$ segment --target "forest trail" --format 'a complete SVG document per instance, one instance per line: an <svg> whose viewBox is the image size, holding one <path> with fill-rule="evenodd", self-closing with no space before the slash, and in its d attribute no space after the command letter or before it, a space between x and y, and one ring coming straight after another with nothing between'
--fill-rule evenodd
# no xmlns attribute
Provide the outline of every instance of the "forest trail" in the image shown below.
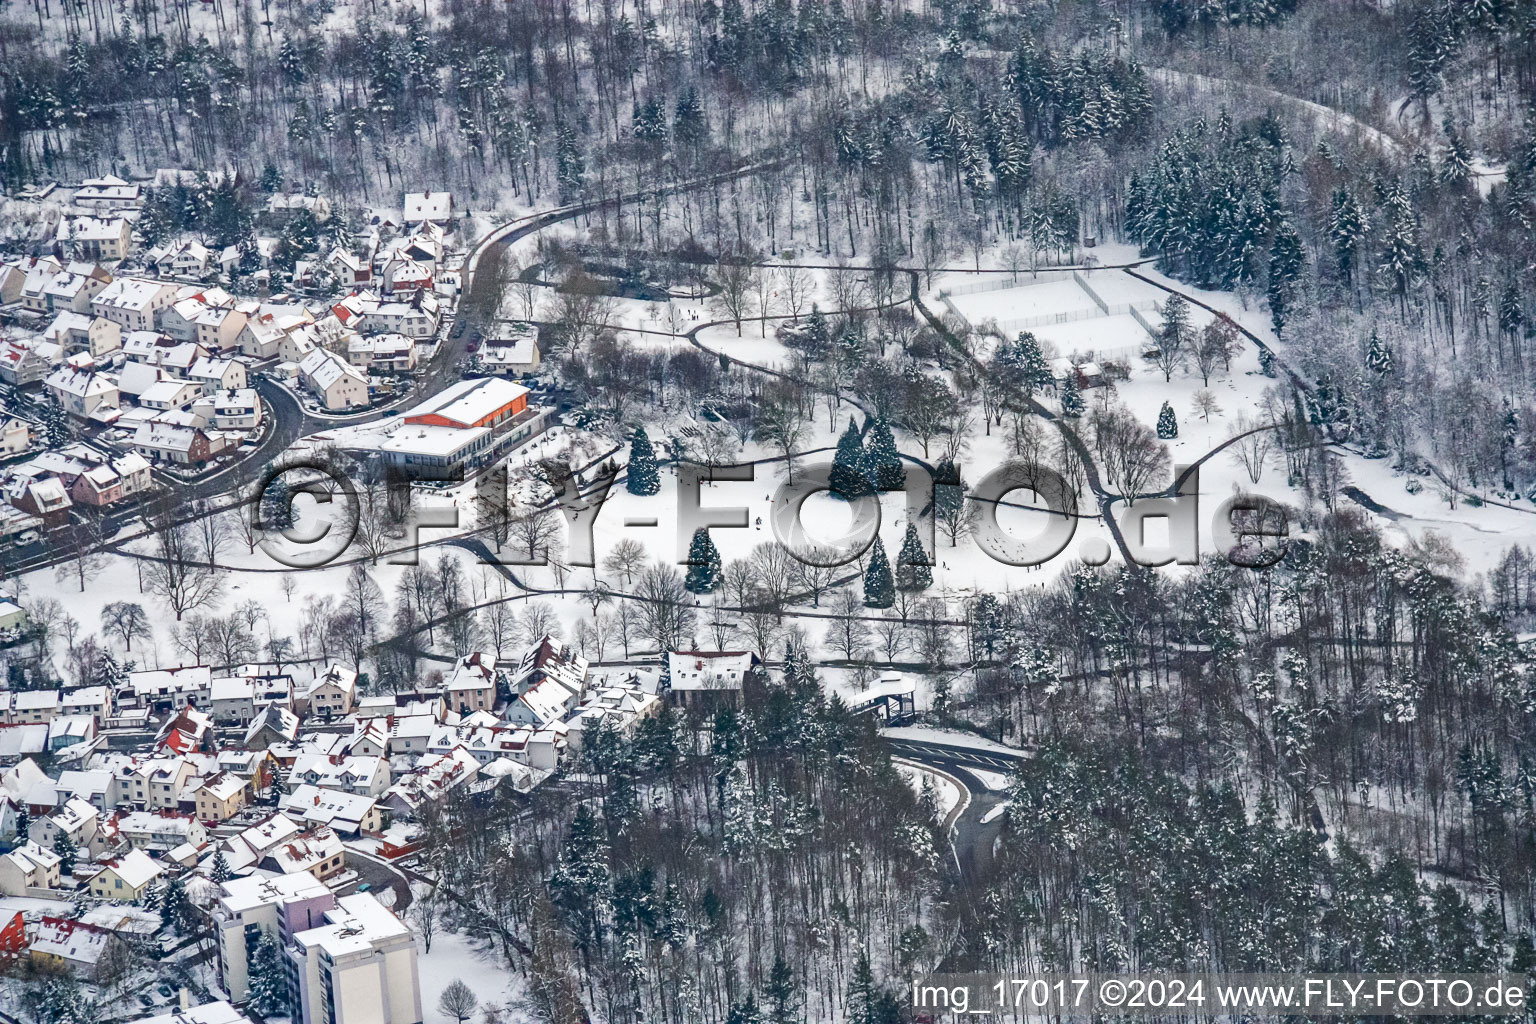
<svg viewBox="0 0 1536 1024"><path fill-rule="evenodd" d="M1210 93L1226 90L1277 102L1304 112L1344 134L1354 134L1369 141L1386 155L1401 158L1406 156L1406 149L1398 139L1346 112L1281 92L1268 87L1164 67L1147 68L1150 75L1168 85L1189 87L1201 92Z"/></svg>

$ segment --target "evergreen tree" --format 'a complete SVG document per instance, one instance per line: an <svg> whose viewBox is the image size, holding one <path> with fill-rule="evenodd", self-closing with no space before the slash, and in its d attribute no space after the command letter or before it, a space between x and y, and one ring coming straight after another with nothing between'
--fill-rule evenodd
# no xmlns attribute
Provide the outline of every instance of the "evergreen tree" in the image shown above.
<svg viewBox="0 0 1536 1024"><path fill-rule="evenodd" d="M904 591L917 591L924 590L932 584L933 576L931 560L925 551L915 524L909 523L899 552L896 574L896 584Z"/></svg>
<svg viewBox="0 0 1536 1024"><path fill-rule="evenodd" d="M1272 378L1276 376L1275 361L1272 351L1267 347L1261 347L1259 350L1259 360L1261 372L1264 376Z"/></svg>
<svg viewBox="0 0 1536 1024"><path fill-rule="evenodd" d="M878 993L869 957L867 952L861 951L856 960L848 986L846 1002L846 1019L849 1024L877 1024L876 1007Z"/></svg>
<svg viewBox="0 0 1536 1024"><path fill-rule="evenodd" d="M685 583L687 591L696 594L708 594L717 591L721 584L721 557L707 529L699 528L693 535L688 558L689 567Z"/></svg>
<svg viewBox="0 0 1536 1024"><path fill-rule="evenodd" d="M1269 266L1268 295L1271 311L1272 322L1278 335L1288 321L1296 300L1305 263L1305 256L1300 236L1288 222L1282 224L1276 233L1272 246Z"/></svg>
<svg viewBox="0 0 1536 1024"><path fill-rule="evenodd" d="M24 844L27 840L30 829L30 815L27 804L23 801L18 803L16 813L16 837L18 844Z"/></svg>
<svg viewBox="0 0 1536 1024"><path fill-rule="evenodd" d="M876 608L889 608L894 604L895 592L895 585L890 564L882 540L877 537L874 543L874 548L864 576L864 602L867 607Z"/></svg>
<svg viewBox="0 0 1536 1024"><path fill-rule="evenodd" d="M725 1024L764 1024L764 1018L758 1006L755 994L749 991L744 1000L731 1006L725 1019Z"/></svg>
<svg viewBox="0 0 1536 1024"><path fill-rule="evenodd" d="M857 427L851 417L848 425L839 440L829 480L832 493L849 501L871 494L870 484L864 473L865 453L863 442Z"/></svg>
<svg viewBox="0 0 1536 1024"><path fill-rule="evenodd" d="M1502 292L1498 312L1499 327L1505 333L1513 337L1519 334L1524 320L1523 308L1519 290L1515 280L1510 280Z"/></svg>
<svg viewBox="0 0 1536 1024"><path fill-rule="evenodd" d="M285 971L280 951L276 942L265 930L258 930L247 951L249 995L250 1005L261 1017L287 1016L290 1012L289 995Z"/></svg>
<svg viewBox="0 0 1536 1024"><path fill-rule="evenodd" d="M868 439L863 455L863 468L865 478L876 491L900 491L905 485L905 473L892 432L885 420L881 418L865 425Z"/></svg>
<svg viewBox="0 0 1536 1024"><path fill-rule="evenodd" d="M632 436L628 467L627 486L629 493L640 496L656 495L660 489L659 467L654 448L643 426L637 426Z"/></svg>
<svg viewBox="0 0 1536 1024"><path fill-rule="evenodd" d="M1366 361L1367 367L1378 375L1384 375L1390 373L1394 365L1393 357L1390 349L1380 338L1378 333L1373 329L1371 336Z"/></svg>
<svg viewBox="0 0 1536 1024"><path fill-rule="evenodd" d="M69 444L72 439L72 433L67 414L59 400L56 393L49 390L41 414L46 443L50 449L57 449Z"/></svg>
<svg viewBox="0 0 1536 1024"><path fill-rule="evenodd" d="M1333 248L1335 262L1339 276L1347 284L1352 284L1361 246L1366 234L1368 225L1364 208L1350 192L1341 188L1333 193L1329 229L1329 238Z"/></svg>
<svg viewBox="0 0 1536 1024"><path fill-rule="evenodd" d="M220 884L228 880L232 875L231 869L222 849L218 849L210 870L210 880L216 884Z"/></svg>
<svg viewBox="0 0 1536 1024"><path fill-rule="evenodd" d="M78 846L66 831L59 830L56 834L53 846L53 853L61 859L60 869L61 877L70 877L73 873L78 852Z"/></svg>
<svg viewBox="0 0 1536 1024"><path fill-rule="evenodd" d="M1446 140L1443 148L1439 176L1442 181L1454 187L1460 187L1466 184L1472 176L1471 155L1465 140L1448 116L1442 120L1442 129Z"/></svg>
<svg viewBox="0 0 1536 1024"><path fill-rule="evenodd" d="M1178 438L1178 427L1175 413L1173 408L1169 402L1165 401L1162 406L1157 422L1156 431L1158 438L1166 440Z"/></svg>
<svg viewBox="0 0 1536 1024"><path fill-rule="evenodd" d="M764 994L771 1008L768 1018L768 1024L793 1024L796 1020L796 1003L793 971L785 960L782 951L778 951L775 955L764 990Z"/></svg>
<svg viewBox="0 0 1536 1024"><path fill-rule="evenodd" d="M1060 398L1063 417L1074 418L1081 416L1086 407L1075 373L1069 372L1061 389Z"/></svg>
<svg viewBox="0 0 1536 1024"><path fill-rule="evenodd" d="M161 895L158 908L162 923L165 927L173 927L180 921L186 906L186 898L185 891L180 879L173 877L166 885Z"/></svg>

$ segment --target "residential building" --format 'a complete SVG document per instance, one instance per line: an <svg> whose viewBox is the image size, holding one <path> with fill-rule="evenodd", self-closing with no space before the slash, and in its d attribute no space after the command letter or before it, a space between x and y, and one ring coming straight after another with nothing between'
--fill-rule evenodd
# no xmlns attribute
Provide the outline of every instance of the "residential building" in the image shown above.
<svg viewBox="0 0 1536 1024"><path fill-rule="evenodd" d="M62 367L47 376L45 384L50 393L56 397L67 413L78 418L108 422L119 412L119 392L116 381L106 374L87 369L79 370L67 367Z"/></svg>
<svg viewBox="0 0 1536 1024"><path fill-rule="evenodd" d="M207 842L208 832L199 817L176 810L162 808L158 809L119 812L113 818L119 836L135 849L158 855L166 853L184 844L200 846Z"/></svg>
<svg viewBox="0 0 1536 1024"><path fill-rule="evenodd" d="M177 292L175 286L163 282L132 278L116 278L91 300L90 306L95 315L114 321L127 331L148 331L155 328L157 314L175 300Z"/></svg>
<svg viewBox="0 0 1536 1024"><path fill-rule="evenodd" d="M334 908L325 912L325 925L295 934L289 955L297 970L297 1003L302 1024L419 1024L423 1020L415 940L408 928L370 893L339 897Z"/></svg>
<svg viewBox="0 0 1536 1024"><path fill-rule="evenodd" d="M247 314L239 309L216 307L204 310L195 321L196 341L211 352L228 352L237 349L248 319Z"/></svg>
<svg viewBox="0 0 1536 1024"><path fill-rule="evenodd" d="M234 816L245 806L248 793L247 781L236 775L222 771L204 781L195 791L197 817L203 821L222 822Z"/></svg>
<svg viewBox="0 0 1536 1024"><path fill-rule="evenodd" d="M30 956L33 964L46 971L72 971L83 977L92 977L98 964L112 946L120 941L108 930L73 920L44 916L35 928L30 948Z"/></svg>
<svg viewBox="0 0 1536 1024"><path fill-rule="evenodd" d="M73 205L103 210L123 210L136 208L142 204L141 187L114 175L107 175L102 177L86 179L75 192L72 199Z"/></svg>
<svg viewBox="0 0 1536 1024"><path fill-rule="evenodd" d="M376 796L384 792L390 784L389 762L384 757L353 755L333 755L313 753L303 753L296 756L288 777L288 785L291 790L305 783L323 788L372 796Z"/></svg>
<svg viewBox="0 0 1536 1024"><path fill-rule="evenodd" d="M247 375L245 365L236 359L205 357L198 360L187 372L187 379L201 385L203 394L210 394L216 391L242 389L247 386Z"/></svg>
<svg viewBox="0 0 1536 1024"><path fill-rule="evenodd" d="M403 372L415 369L417 364L416 345L411 339L399 334L383 334L367 336L356 335L348 342L347 359L351 365L380 371Z"/></svg>
<svg viewBox="0 0 1536 1024"><path fill-rule="evenodd" d="M58 313L42 335L47 340L61 345L67 354L86 350L94 360L101 361L121 348L122 328L115 322L83 312L67 310Z"/></svg>
<svg viewBox="0 0 1536 1024"><path fill-rule="evenodd" d="M454 206L451 193L446 191L430 192L405 193L403 205L403 225L413 226L425 223L443 224L452 220L454 216Z"/></svg>
<svg viewBox="0 0 1536 1024"><path fill-rule="evenodd" d="M45 309L49 312L71 311L85 313L90 311L93 298L106 289L112 280L112 275L100 266L88 261L70 262L66 268L53 276L43 285L43 301Z"/></svg>
<svg viewBox="0 0 1536 1024"><path fill-rule="evenodd" d="M477 651L458 660L443 687L444 699L449 709L463 713L481 710L489 711L495 706L497 682L493 656Z"/></svg>
<svg viewBox="0 0 1536 1024"><path fill-rule="evenodd" d="M761 681L762 663L758 655L747 652L715 652L684 651L667 653L663 684L670 699L687 709L702 711L722 703L740 704L745 688L754 681Z"/></svg>
<svg viewBox="0 0 1536 1024"><path fill-rule="evenodd" d="M67 835L78 849L84 851L89 849L97 835L100 818L97 809L84 801L72 796L53 812L34 819L30 824L29 837L33 842L48 849L54 849L60 835Z"/></svg>
<svg viewBox="0 0 1536 1024"><path fill-rule="evenodd" d="M373 796L341 792L304 783L280 800L279 807L282 812L310 827L325 826L344 836L355 837L362 833L380 831L384 822L383 810Z"/></svg>
<svg viewBox="0 0 1536 1024"><path fill-rule="evenodd" d="M340 872L344 864L345 849L339 836L331 828L322 826L302 833L274 847L258 864L264 869L285 874L305 870L322 881Z"/></svg>
<svg viewBox="0 0 1536 1024"><path fill-rule="evenodd" d="M0 857L0 894L8 896L26 896L29 889L42 889L55 890L61 887L61 858L49 848L29 841Z"/></svg>
<svg viewBox="0 0 1536 1024"><path fill-rule="evenodd" d="M336 898L329 888L306 870L276 877L252 876L231 879L221 884L219 895L211 913L219 950L216 966L219 985L235 1002L244 1001L249 995L248 970L252 943L259 932L282 947L286 947L294 934L325 924L324 912L334 907Z"/></svg>
<svg viewBox="0 0 1536 1024"><path fill-rule="evenodd" d="M299 365L300 374L306 386L325 410L340 411L367 406L369 399L368 380L339 356L325 349L316 348L303 358Z"/></svg>
<svg viewBox="0 0 1536 1024"><path fill-rule="evenodd" d="M538 368L541 359L537 341L538 330L536 325L525 321L503 321L493 327L494 335L483 342L477 358L484 370L516 377L530 374Z"/></svg>
<svg viewBox="0 0 1536 1024"><path fill-rule="evenodd" d="M75 259L98 261L115 261L123 259L128 253L131 243L131 226L127 219L120 217L101 218L82 216L61 219L56 238L65 255Z"/></svg>
<svg viewBox="0 0 1536 1024"><path fill-rule="evenodd" d="M211 680L211 668L199 665L163 669L135 671L129 674L128 688L131 698L141 706L163 709L191 704L202 705L207 702Z"/></svg>
<svg viewBox="0 0 1536 1024"><path fill-rule="evenodd" d="M567 718L568 739L573 751L580 751L588 730L604 723L620 735L632 738L644 719L659 714L663 703L657 696L646 691L636 684L618 684L592 690L582 698Z"/></svg>
<svg viewBox="0 0 1536 1024"><path fill-rule="evenodd" d="M142 407L159 411L164 411L183 408L204 392L199 384L190 381L173 378L165 378L151 385L138 396L138 402Z"/></svg>
<svg viewBox="0 0 1536 1024"><path fill-rule="evenodd" d="M110 689L105 686L88 686L65 691L61 694L60 711L66 715L87 715L93 718L98 725L104 722L112 715L112 697Z"/></svg>
<svg viewBox="0 0 1536 1024"><path fill-rule="evenodd" d="M48 724L47 750L55 752L84 743L88 743L96 738L97 731L95 719L89 715L60 715L52 719Z"/></svg>
<svg viewBox="0 0 1536 1024"><path fill-rule="evenodd" d="M163 873L162 867L141 850L135 849L122 856L107 861L101 869L89 879L87 885L91 894L100 899L109 899L133 902L143 899L152 883Z"/></svg>
<svg viewBox="0 0 1536 1024"><path fill-rule="evenodd" d="M221 432L206 432L200 428L174 425L156 421L139 424L132 443L139 453L152 460L178 464L202 466L209 460L224 452L230 445L229 439Z"/></svg>
<svg viewBox="0 0 1536 1024"><path fill-rule="evenodd" d="M331 663L317 673L302 697L296 699L307 713L325 719L339 718L351 713L356 693L357 673L337 663Z"/></svg>
<svg viewBox="0 0 1536 1024"><path fill-rule="evenodd" d="M248 727L244 740L244 746L251 750L264 750L275 744L291 743L297 735L300 720L291 710L273 702L262 707Z"/></svg>

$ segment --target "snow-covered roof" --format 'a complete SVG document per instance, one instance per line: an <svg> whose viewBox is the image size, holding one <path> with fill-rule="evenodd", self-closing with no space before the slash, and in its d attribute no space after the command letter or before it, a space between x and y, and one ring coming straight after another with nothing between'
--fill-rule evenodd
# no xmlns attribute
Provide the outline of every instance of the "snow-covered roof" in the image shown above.
<svg viewBox="0 0 1536 1024"><path fill-rule="evenodd" d="M94 965L104 953L112 933L103 929L84 924L78 921L43 916L33 934L31 948L33 954L51 955L80 964Z"/></svg>
<svg viewBox="0 0 1536 1024"><path fill-rule="evenodd" d="M340 827L353 832L374 807L376 802L373 796L331 790L303 783L280 801L280 810L313 825Z"/></svg>
<svg viewBox="0 0 1536 1024"><path fill-rule="evenodd" d="M755 662L755 656L748 652L694 652L671 652L667 654L671 688L675 690L732 690L740 688Z"/></svg>
<svg viewBox="0 0 1536 1024"><path fill-rule="evenodd" d="M168 286L156 281L122 277L115 280L93 298L93 303L110 308L139 312L145 312Z"/></svg>
<svg viewBox="0 0 1536 1024"><path fill-rule="evenodd" d="M497 377L462 380L406 413L405 419L408 424L418 418L430 416L440 417L451 425L466 427L481 425L483 421L496 415L512 403L528 394L528 389L518 383Z"/></svg>
<svg viewBox="0 0 1536 1024"><path fill-rule="evenodd" d="M451 217L452 203L451 192L434 192L408 193L404 194L403 219L406 224L424 221L445 221Z"/></svg>
<svg viewBox="0 0 1536 1024"><path fill-rule="evenodd" d="M140 1019L133 1024L250 1024L249 1019L242 1013L228 1002L220 1000L173 1011L155 1016Z"/></svg>
<svg viewBox="0 0 1536 1024"><path fill-rule="evenodd" d="M331 891L308 871L301 870L272 877L256 876L229 879L221 884L220 902L228 911L238 914L262 906L324 896Z"/></svg>
<svg viewBox="0 0 1536 1024"><path fill-rule="evenodd" d="M141 850L135 849L114 860L105 862L102 871L110 870L130 888L138 889L163 873L162 867Z"/></svg>
<svg viewBox="0 0 1536 1024"><path fill-rule="evenodd" d="M116 394L118 390L117 383L108 376L90 369L76 369L68 367L61 367L48 375L45 382L50 387L60 392L82 398Z"/></svg>

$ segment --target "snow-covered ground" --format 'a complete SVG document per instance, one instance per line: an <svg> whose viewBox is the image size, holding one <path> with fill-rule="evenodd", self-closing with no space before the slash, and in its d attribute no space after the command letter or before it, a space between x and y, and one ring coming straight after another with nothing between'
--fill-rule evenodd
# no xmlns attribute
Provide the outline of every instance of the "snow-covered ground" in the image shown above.
<svg viewBox="0 0 1536 1024"><path fill-rule="evenodd" d="M510 969L499 951L493 949L485 938L447 930L440 925L433 935L430 954L426 951L419 935L417 939L423 1019L434 1024L453 1024L454 1018L439 1010L438 1003L444 989L455 980L462 980L480 1001L475 1017L480 1017L486 1009L493 1006L500 1010L503 1020L522 1020L518 1007L526 991L525 979Z"/></svg>

